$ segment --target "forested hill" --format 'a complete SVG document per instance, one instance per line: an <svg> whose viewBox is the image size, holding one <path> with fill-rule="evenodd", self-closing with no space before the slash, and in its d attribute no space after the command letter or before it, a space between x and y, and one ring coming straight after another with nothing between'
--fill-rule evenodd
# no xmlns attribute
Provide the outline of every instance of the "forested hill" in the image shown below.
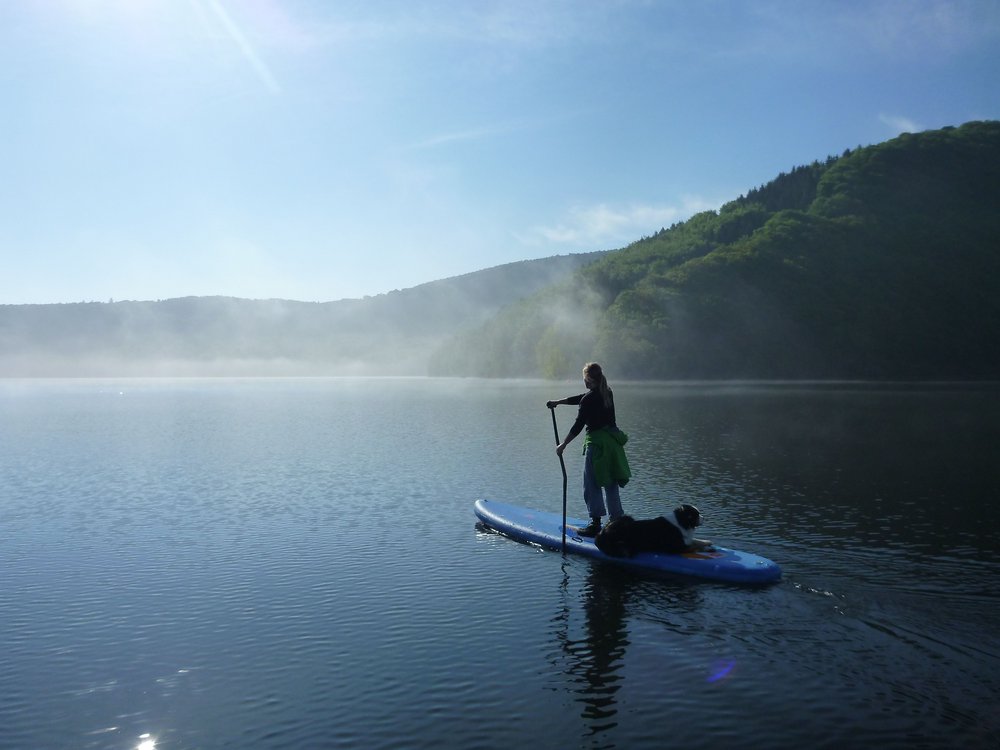
<svg viewBox="0 0 1000 750"><path fill-rule="evenodd" d="M430 370L437 374L460 375L576 377L583 362L597 359L614 378L789 378L1000 379L1000 122L990 121L907 135L793 170L713 212L705 212L602 258L559 286L539 292L476 329L460 335L436 353Z"/></svg>
<svg viewBox="0 0 1000 750"><path fill-rule="evenodd" d="M377 296L321 303L217 297L191 297L158 301L24 305L0 305L0 376L243 375L425 375L429 354L458 329L481 323L506 305L565 278L604 254L597 252L512 263Z"/></svg>

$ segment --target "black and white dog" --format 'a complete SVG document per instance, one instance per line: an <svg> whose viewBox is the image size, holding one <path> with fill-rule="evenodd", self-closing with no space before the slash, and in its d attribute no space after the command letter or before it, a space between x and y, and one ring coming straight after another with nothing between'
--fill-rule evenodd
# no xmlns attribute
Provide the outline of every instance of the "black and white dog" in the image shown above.
<svg viewBox="0 0 1000 750"><path fill-rule="evenodd" d="M629 516L624 516L608 523L598 534L595 539L596 546L607 555L617 557L630 557L641 552L680 553L710 546L710 542L694 539L694 529L701 524L701 514L695 506L684 503L666 515L648 520L636 520Z"/></svg>

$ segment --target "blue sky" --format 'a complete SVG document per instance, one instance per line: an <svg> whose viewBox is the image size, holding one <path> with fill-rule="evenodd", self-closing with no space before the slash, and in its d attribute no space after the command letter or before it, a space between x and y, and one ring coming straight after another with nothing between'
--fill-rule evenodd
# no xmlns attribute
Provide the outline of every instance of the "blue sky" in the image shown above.
<svg viewBox="0 0 1000 750"><path fill-rule="evenodd" d="M513 261L618 247L736 197L795 166L913 131L1000 117L1000 2L913 0L816 1L624 0L392 1L354 0L12 0L0 3L0 58L4 116L0 122L0 304L219 295L323 301L377 294Z"/></svg>

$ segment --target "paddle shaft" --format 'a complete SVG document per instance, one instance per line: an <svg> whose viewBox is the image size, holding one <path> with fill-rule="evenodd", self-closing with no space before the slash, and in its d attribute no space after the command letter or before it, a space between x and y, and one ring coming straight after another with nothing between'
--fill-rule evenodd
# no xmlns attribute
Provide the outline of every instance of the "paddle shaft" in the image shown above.
<svg viewBox="0 0 1000 750"><path fill-rule="evenodd" d="M563 478L562 487L562 551L565 555L566 549L566 534L567 512L567 474L564 459L560 453L559 458ZM551 413L556 445L560 445L560 439L555 416L555 407L550 408Z"/></svg>

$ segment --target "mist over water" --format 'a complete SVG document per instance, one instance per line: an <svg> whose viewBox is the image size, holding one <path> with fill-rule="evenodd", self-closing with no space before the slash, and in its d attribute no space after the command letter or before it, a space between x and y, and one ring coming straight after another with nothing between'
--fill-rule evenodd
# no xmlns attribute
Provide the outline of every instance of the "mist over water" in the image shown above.
<svg viewBox="0 0 1000 750"><path fill-rule="evenodd" d="M476 529L471 505L478 496L559 511L561 478L546 400L578 392L580 383L392 378L273 379L0 381L0 523L2 527L0 746L113 748L282 747L512 747L530 741L544 747L645 748L713 743L735 748L868 747L993 748L1000 737L998 516L1000 389L992 387L838 384L612 384L635 478L622 493L626 511L643 518L691 501L705 513L704 537L775 559L786 572L781 583L760 590L676 579L649 579L516 543ZM580 442L566 450L570 514L582 515ZM570 427L575 409L560 406L555 413L561 434Z"/></svg>
<svg viewBox="0 0 1000 750"><path fill-rule="evenodd" d="M593 252L511 263L376 296L319 303L276 299L242 299L227 297L191 297L152 301L25 305L0 305L0 377L229 377L420 376L428 374L434 353L457 333L473 329L511 303L558 282L605 253Z"/></svg>

